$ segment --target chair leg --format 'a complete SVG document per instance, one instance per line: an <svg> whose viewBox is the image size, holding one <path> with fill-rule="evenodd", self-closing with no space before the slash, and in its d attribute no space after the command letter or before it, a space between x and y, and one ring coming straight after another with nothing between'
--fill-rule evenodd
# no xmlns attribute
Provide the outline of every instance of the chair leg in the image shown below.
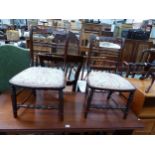
<svg viewBox="0 0 155 155"><path fill-rule="evenodd" d="M155 80L155 77L154 77L151 82L151 83L147 89L145 91L147 94L149 92Z"/></svg>
<svg viewBox="0 0 155 155"><path fill-rule="evenodd" d="M77 81L75 81L73 85L72 91L75 92L76 92L77 85Z"/></svg>
<svg viewBox="0 0 155 155"><path fill-rule="evenodd" d="M110 91L108 94L107 99L109 100L113 92L114 91Z"/></svg>
<svg viewBox="0 0 155 155"><path fill-rule="evenodd" d="M35 98L36 96L36 89L33 89L32 92L34 96Z"/></svg>
<svg viewBox="0 0 155 155"><path fill-rule="evenodd" d="M131 91L133 92L130 92L127 102L126 108L124 112L124 117L122 118L126 119L128 114L129 108L133 100L134 92L136 91Z"/></svg>
<svg viewBox="0 0 155 155"><path fill-rule="evenodd" d="M87 118L88 111L89 111L92 99L94 90L92 89L90 89L90 95L88 91L86 102L86 105L84 117Z"/></svg>
<svg viewBox="0 0 155 155"><path fill-rule="evenodd" d="M63 90L60 90L59 93L59 116L61 121L63 121L64 105L64 99Z"/></svg>
<svg viewBox="0 0 155 155"><path fill-rule="evenodd" d="M12 94L11 95L12 101L13 113L15 119L17 116L17 103L16 94L16 90L15 86L12 85L11 90L12 88Z"/></svg>

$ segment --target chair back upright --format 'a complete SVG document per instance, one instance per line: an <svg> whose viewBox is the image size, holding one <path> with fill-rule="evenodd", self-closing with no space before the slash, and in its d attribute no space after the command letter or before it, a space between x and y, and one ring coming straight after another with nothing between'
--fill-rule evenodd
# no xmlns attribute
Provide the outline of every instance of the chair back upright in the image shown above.
<svg viewBox="0 0 155 155"><path fill-rule="evenodd" d="M30 32L30 48L32 60L32 64L38 64L37 56L35 56L39 53L44 54L52 54L63 55L64 53L65 43L67 39L67 33L63 31L57 30L55 30L51 27L46 27L32 26Z"/></svg>
<svg viewBox="0 0 155 155"><path fill-rule="evenodd" d="M123 47L123 41L120 39L109 37L99 37L99 39L94 39L94 38L90 40L90 45L88 55L88 60L87 65L88 63L89 72L92 69L99 70L103 70L111 72L115 72L119 71L119 67L121 64L120 60L121 56L121 52ZM108 48L106 47L101 47L101 45L102 43L109 46ZM110 48L111 44L112 46L115 45L116 47L116 48L114 47Z"/></svg>
<svg viewBox="0 0 155 155"><path fill-rule="evenodd" d="M32 61L32 65L36 64L37 62L36 55L39 53L51 53L52 42L52 38L49 37L52 36L52 29L48 27L48 28L41 27L41 28L37 26L32 26L30 30L30 49Z"/></svg>

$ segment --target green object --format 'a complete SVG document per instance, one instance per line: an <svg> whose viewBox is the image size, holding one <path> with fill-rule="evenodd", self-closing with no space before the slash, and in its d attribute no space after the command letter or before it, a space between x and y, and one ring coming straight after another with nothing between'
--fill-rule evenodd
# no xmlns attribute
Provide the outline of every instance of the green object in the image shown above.
<svg viewBox="0 0 155 155"><path fill-rule="evenodd" d="M30 65L30 61L31 61L30 57L30 53L28 49L26 49L14 46L15 45L4 45L0 46L0 92L2 92L6 90L9 90L10 87L9 82L10 78L11 78L18 73L26 68L28 68Z"/></svg>

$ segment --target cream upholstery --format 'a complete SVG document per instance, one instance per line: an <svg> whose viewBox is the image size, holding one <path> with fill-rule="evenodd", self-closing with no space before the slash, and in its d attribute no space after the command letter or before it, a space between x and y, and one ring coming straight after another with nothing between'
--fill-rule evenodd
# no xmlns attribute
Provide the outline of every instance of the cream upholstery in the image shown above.
<svg viewBox="0 0 155 155"><path fill-rule="evenodd" d="M116 74L110 73L99 71L92 71L88 76L88 85L92 87L95 87L103 89L116 90L134 90L135 88L129 81L122 77Z"/></svg>
<svg viewBox="0 0 155 155"><path fill-rule="evenodd" d="M105 48L116 49L120 49L121 48L120 45L108 42L100 42L99 45L99 47Z"/></svg>
<svg viewBox="0 0 155 155"><path fill-rule="evenodd" d="M12 78L11 78L9 82L14 85L26 87L35 88L63 88L65 84L65 79L64 72L60 69L53 68L41 67L31 67L29 68L24 70L16 75Z"/></svg>

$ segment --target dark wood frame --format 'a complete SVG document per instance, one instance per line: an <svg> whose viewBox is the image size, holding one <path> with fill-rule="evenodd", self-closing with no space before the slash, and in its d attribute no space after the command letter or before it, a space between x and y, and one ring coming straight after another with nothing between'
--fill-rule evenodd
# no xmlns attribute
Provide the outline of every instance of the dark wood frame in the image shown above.
<svg viewBox="0 0 155 155"><path fill-rule="evenodd" d="M41 110L48 109L58 109L59 113L58 114L61 121L63 121L63 113L64 109L63 111L64 104L63 97L64 99L63 95L64 97L63 91L64 87L58 88L40 88L30 87L32 88L28 87L25 87L11 84L11 88L12 96L11 94L12 102L13 114L14 118L17 118L17 113L18 109L22 107L24 108L43 109ZM54 90L59 92L59 103L58 107L54 107L53 106L51 107L47 106L41 107L43 106L30 106L27 104L26 103L24 107L23 105L30 97L31 96L26 97L23 102L24 103L19 104L18 102L17 104L17 99L18 95L20 95L25 88L30 89L32 89L32 92L35 97L36 93L35 91L38 90ZM22 90L18 92L17 91L16 89L18 88L22 88Z"/></svg>
<svg viewBox="0 0 155 155"><path fill-rule="evenodd" d="M86 94L86 101L85 99L86 105L85 109L85 113L84 115L86 119L88 114L88 113L90 109L90 108L103 109L118 109L123 110L124 113L123 118L126 119L128 114L129 109L132 103L134 94L135 93L135 89L131 90L124 90L112 89L114 90L110 89L104 89L96 87L93 87L88 84L90 83L87 83ZM128 97L127 98L127 102L126 106L119 106L115 107L111 106L107 106L99 105L91 104L93 96L93 95L95 91L101 91L102 94L102 91L108 91L109 93L107 97L107 100L109 100L111 96L114 92L125 93L123 92L128 93L129 93Z"/></svg>
<svg viewBox="0 0 155 155"><path fill-rule="evenodd" d="M86 93L86 100L85 115L84 113L85 118L87 118L87 114L88 114L90 108L103 109L119 109L123 110L124 114L123 118L126 119L128 114L128 112L132 102L135 90L135 89L130 90L126 89L122 90L116 89L104 89L96 87L94 87L90 86L89 82L87 82ZM93 95L95 91L100 91L102 94L102 91L107 91L109 92L107 98L107 100L109 100L111 96L114 92L118 92L120 93L124 92L129 93L128 97L127 98L127 103L124 107L122 106L117 106L115 107L111 106L107 106L97 105L91 104L93 96ZM91 65L90 66L91 57L91 53L93 49L94 40L92 40L90 46L89 54L88 59L88 64L87 64L89 68L89 69L88 73L89 72L93 69L98 70L108 70L108 71L112 69L113 68L105 68L104 66L99 67ZM116 65L116 68L114 70L115 74L117 72L119 65L120 56L119 55L118 62ZM100 52L100 47L99 50ZM96 50L98 50L97 48Z"/></svg>
<svg viewBox="0 0 155 155"><path fill-rule="evenodd" d="M65 43L64 50L64 55L60 55L52 54L51 55L47 54L37 54L37 57L39 57L40 62L43 67L44 65L44 61L46 60L62 62L64 63L62 67L65 71L65 67L69 61L70 64L71 62L76 63L76 62L80 63L80 64L75 75L75 79L72 81L66 81L67 85L73 85L73 91L77 90L76 89L77 82L79 75L83 62L83 57L79 55L80 53L79 41L77 39L73 33L69 32L68 36L67 34L67 39ZM17 104L17 98L18 94L16 91L16 87L32 89L35 96L35 91L38 90L54 90L59 92L59 104L57 108L53 107L45 107L27 106L29 105L23 106L26 108L52 109L58 109L59 111L59 115L61 122L63 119L63 91L64 87L57 88L51 87L53 88L45 88L27 87L11 84L12 92L12 102L13 112L15 119L17 116L17 111L20 107L24 107L21 105L23 104ZM74 55L68 55L68 48L70 41L73 41L71 40L76 41L78 50L78 52L76 56ZM41 30L36 27L32 27L30 37L31 42L30 46L31 52L32 61L32 65L34 65L33 40L33 31L36 30L40 31ZM28 97L22 102L26 102L29 97ZM43 29L42 31L44 31ZM46 33L46 30L45 31Z"/></svg>
<svg viewBox="0 0 155 155"><path fill-rule="evenodd" d="M152 66L146 74L144 78L144 79L149 77L150 75L151 77L151 82L149 86L145 91L147 94L149 92L151 88L154 83L155 79L155 64L153 68Z"/></svg>
<svg viewBox="0 0 155 155"><path fill-rule="evenodd" d="M129 62L125 61L124 60L123 65L125 68L126 73L127 71L126 76L126 77L130 77L128 76L131 75L133 79L135 75L139 73L140 74L141 74L143 79L144 76L152 66L155 66L155 64L152 63L154 59L155 55L155 50L153 49L148 49L143 51L142 52L142 53L140 57L139 62Z"/></svg>

